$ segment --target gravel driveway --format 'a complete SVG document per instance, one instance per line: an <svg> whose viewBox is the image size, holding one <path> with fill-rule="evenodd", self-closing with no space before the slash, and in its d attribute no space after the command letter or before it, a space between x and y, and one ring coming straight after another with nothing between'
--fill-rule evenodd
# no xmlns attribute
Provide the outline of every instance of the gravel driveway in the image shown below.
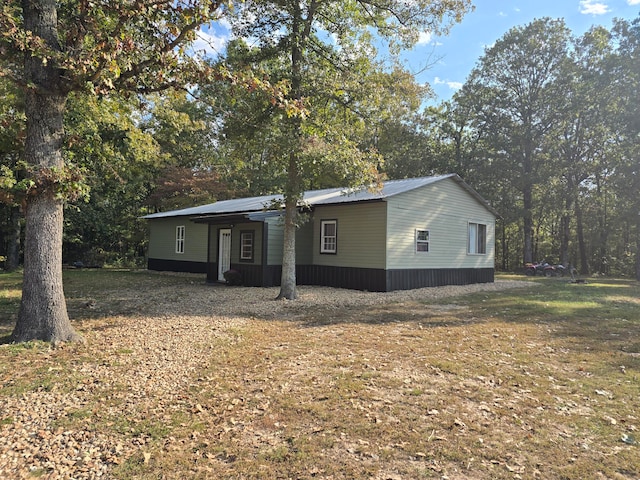
<svg viewBox="0 0 640 480"><path fill-rule="evenodd" d="M430 288L386 293L375 293L320 287L299 287L299 299L295 301L275 301L279 288L248 288L204 285L199 277L193 277L179 285L173 284L143 292L119 290L114 286L100 298L82 300L84 306L93 313L76 324L87 340L87 345L69 345L56 349L40 346L33 352L13 353L11 344L0 346L2 361L12 361L12 370L2 378L4 392L0 409L0 478L14 479L40 477L50 479L78 479L111 478L110 471L135 454L146 462L155 433L136 430L147 421L153 426L162 418L170 419L177 412L197 412L201 407L193 402L188 393L200 381L199 376L221 344L233 342L235 333L254 319L293 318L321 310L338 311L347 308L416 301L426 301L484 291L494 291L531 285L516 281L498 281L494 283Z"/></svg>

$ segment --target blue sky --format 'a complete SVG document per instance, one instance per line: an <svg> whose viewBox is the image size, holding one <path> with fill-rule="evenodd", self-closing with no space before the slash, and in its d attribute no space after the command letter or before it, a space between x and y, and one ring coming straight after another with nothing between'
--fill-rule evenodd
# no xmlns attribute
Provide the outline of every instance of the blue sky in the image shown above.
<svg viewBox="0 0 640 480"><path fill-rule="evenodd" d="M429 83L437 96L430 102L437 103L449 99L461 86L487 47L491 46L511 28L515 26L523 26L540 17L563 18L574 35L580 35L596 24L611 28L613 18L632 20L640 16L640 0L474 0L475 10L464 17L461 23L454 25L447 36L435 37L426 32L421 35L419 44L412 50L403 54L406 68L415 75L419 83ZM201 39L196 42L195 49L215 54L223 52L230 33L223 22L206 32L200 32Z"/></svg>
<svg viewBox="0 0 640 480"><path fill-rule="evenodd" d="M449 99L463 83L487 47L492 45L512 27L525 25L539 17L563 18L574 35L580 35L596 24L611 28L613 18L632 20L640 16L640 0L474 0L475 11L466 15L461 22L453 27L448 36L436 37L424 36L423 42L405 55L407 68L416 74L417 80L421 83L429 83L437 96L436 103ZM431 65L424 72L420 73L427 65Z"/></svg>

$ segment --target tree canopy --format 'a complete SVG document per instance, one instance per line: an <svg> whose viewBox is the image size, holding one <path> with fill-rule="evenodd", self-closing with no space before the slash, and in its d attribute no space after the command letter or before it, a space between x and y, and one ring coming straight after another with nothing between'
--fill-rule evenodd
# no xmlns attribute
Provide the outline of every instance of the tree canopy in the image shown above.
<svg viewBox="0 0 640 480"><path fill-rule="evenodd" d="M413 2L352 0L348 1L281 1L247 1L228 18L236 38L252 40L256 46L249 48L240 41L230 50L231 63L237 68L259 69L273 82L285 81L290 87L288 97L292 103L300 102L306 114L293 116L284 111L275 111L264 99L245 97L247 108L239 107L244 127L240 129L230 127L238 118L227 118L227 140L242 139L231 150L244 152L239 156L247 156L244 139L249 138L255 143L252 158L258 156L280 180L280 185L271 185L283 193L285 201L285 224L283 262L280 298L295 299L295 233L298 203L304 190L309 187L337 183L350 186L375 185L382 160L368 139L373 139L378 124L398 112L417 108L420 101L419 89L411 77L398 66L388 70L380 63L375 45L376 41L386 41L392 53L415 44L421 31L443 32L471 7L468 1L435 2L422 0Z"/></svg>
<svg viewBox="0 0 640 480"><path fill-rule="evenodd" d="M74 91L103 95L112 92L147 93L173 87L182 88L207 73L202 63L187 54L185 46L194 39L197 28L218 18L222 6L220 2L190 0L178 1L115 0L103 1L10 0L2 4L0 14L0 74L10 79L25 92L26 131L24 153L29 180L25 198L24 284L21 304L12 338L17 341L38 339L56 342L80 339L69 322L62 285L63 204L77 194L82 179L76 166L64 157L64 118L68 97Z"/></svg>
<svg viewBox="0 0 640 480"><path fill-rule="evenodd" d="M577 265L583 273L593 272L632 275L634 256L637 270L638 156L637 147L638 21L617 20L611 30L596 26L580 37L574 37L561 20L543 18L509 31L481 57L468 80L444 112L445 123L436 129L449 147L463 153L464 165L457 170L503 214L498 248L503 269L517 269L525 262L544 259ZM459 165L459 156L452 151L449 157Z"/></svg>

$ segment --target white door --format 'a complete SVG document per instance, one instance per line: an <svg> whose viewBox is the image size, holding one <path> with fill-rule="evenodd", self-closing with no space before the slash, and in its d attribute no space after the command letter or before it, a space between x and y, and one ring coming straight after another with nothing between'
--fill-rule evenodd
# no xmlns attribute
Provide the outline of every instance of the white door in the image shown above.
<svg viewBox="0 0 640 480"><path fill-rule="evenodd" d="M219 232L219 242L218 265L218 281L224 281L225 279L223 273L230 269L231 253L231 229L221 229Z"/></svg>

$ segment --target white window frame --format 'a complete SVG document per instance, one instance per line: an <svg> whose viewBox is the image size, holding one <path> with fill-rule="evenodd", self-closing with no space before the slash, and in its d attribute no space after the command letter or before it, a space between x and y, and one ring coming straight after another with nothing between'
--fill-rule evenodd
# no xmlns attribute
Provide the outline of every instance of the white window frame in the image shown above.
<svg viewBox="0 0 640 480"><path fill-rule="evenodd" d="M321 220L320 225L320 254L337 254L337 220ZM327 235L326 226L333 226L333 235Z"/></svg>
<svg viewBox="0 0 640 480"><path fill-rule="evenodd" d="M415 229L415 253L419 255L428 254L430 250L430 229ZM422 233L426 233L426 239L422 238L421 240L420 235ZM426 246L426 250L420 249L421 245L422 247Z"/></svg>
<svg viewBox="0 0 640 480"><path fill-rule="evenodd" d="M178 254L184 254L185 246L185 227L186 226L182 225L176 227L176 235L175 252Z"/></svg>
<svg viewBox="0 0 640 480"><path fill-rule="evenodd" d="M240 231L240 260L246 262L252 262L254 258L254 231Z"/></svg>
<svg viewBox="0 0 640 480"><path fill-rule="evenodd" d="M479 222L468 222L468 255L486 255L487 251L487 233L488 231L487 224ZM484 233L481 236L480 233Z"/></svg>

